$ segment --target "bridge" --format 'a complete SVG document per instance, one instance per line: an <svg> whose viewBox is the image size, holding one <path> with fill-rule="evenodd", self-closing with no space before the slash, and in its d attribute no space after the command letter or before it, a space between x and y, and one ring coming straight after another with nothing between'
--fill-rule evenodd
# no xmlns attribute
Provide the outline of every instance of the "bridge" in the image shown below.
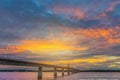
<svg viewBox="0 0 120 80"><path fill-rule="evenodd" d="M45 64L32 62L24 61L16 60L10 59L0 58L0 64L3 65L7 65L20 66L27 66L34 67L38 67L38 80L42 80L43 67L52 68L54 69L54 79L58 78L57 77L57 75L58 69L62 69L60 70L62 74L62 77L64 77L64 73L67 69L68 76L69 75L80 71L77 69L72 68L68 67L66 67L51 65Z"/></svg>

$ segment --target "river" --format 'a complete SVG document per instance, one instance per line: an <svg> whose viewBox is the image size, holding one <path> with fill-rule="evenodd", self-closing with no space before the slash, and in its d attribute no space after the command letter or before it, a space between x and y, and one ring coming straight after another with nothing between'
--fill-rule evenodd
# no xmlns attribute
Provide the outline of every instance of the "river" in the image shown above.
<svg viewBox="0 0 120 80"><path fill-rule="evenodd" d="M62 73L58 72L58 78L59 76L58 80L120 80L120 73L118 72L83 72L71 75L72 76L66 76L63 78L61 78L61 74ZM0 72L0 80L37 80L37 72ZM53 73L51 72L44 72L43 75L43 80L54 80L53 75ZM66 72L65 74L67 74Z"/></svg>

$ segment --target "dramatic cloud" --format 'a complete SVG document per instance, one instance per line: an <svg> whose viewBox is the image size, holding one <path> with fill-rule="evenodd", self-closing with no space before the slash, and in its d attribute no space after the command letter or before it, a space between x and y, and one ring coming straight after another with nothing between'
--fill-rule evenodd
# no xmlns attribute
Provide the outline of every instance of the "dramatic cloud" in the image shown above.
<svg viewBox="0 0 120 80"><path fill-rule="evenodd" d="M118 0L100 0L102 1L94 0L40 0L0 0L0 55L1 57L17 59L22 60L40 62L44 63L49 64L52 62L57 65L62 65L73 64L76 66L72 66L82 69L116 69L120 68L120 61L119 63L120 57L120 1Z"/></svg>

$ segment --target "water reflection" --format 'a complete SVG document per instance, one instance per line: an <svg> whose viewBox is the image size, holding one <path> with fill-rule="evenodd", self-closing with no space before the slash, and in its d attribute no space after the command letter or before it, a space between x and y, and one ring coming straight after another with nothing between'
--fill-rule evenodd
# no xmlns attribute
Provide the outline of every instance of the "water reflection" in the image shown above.
<svg viewBox="0 0 120 80"><path fill-rule="evenodd" d="M94 72L96 73L88 72L84 72L86 73L82 72L78 74L74 74L70 76L68 76L62 77L62 73L60 72L58 72L57 76L59 77L55 78L54 77L54 73L50 72L44 72L43 75L43 79L42 80L120 80L120 73L114 73L116 72L112 73L107 72L109 73L103 73L97 72L99 73ZM39 74L36 72L0 72L0 80L40 80L42 79L36 79L39 77L37 75ZM67 75L67 73L64 74Z"/></svg>

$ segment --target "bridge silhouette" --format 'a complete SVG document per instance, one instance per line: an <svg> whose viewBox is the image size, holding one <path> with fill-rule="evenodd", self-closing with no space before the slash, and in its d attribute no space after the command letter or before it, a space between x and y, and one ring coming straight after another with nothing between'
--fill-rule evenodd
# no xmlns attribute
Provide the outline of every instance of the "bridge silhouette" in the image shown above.
<svg viewBox="0 0 120 80"><path fill-rule="evenodd" d="M62 72L61 73L63 78L65 76L64 73L66 70L68 74L68 75L73 74L77 72L79 72L79 70L74 68L70 68L68 65L68 67L64 67L60 66L52 65L45 64L32 62L24 61L10 59L2 58L0 58L0 64L3 65L7 65L20 66L27 66L34 67L38 67L38 80L42 80L43 68L44 67L51 68L55 69L53 70L54 74L54 79L57 79L57 75L58 69L62 69L58 71Z"/></svg>

